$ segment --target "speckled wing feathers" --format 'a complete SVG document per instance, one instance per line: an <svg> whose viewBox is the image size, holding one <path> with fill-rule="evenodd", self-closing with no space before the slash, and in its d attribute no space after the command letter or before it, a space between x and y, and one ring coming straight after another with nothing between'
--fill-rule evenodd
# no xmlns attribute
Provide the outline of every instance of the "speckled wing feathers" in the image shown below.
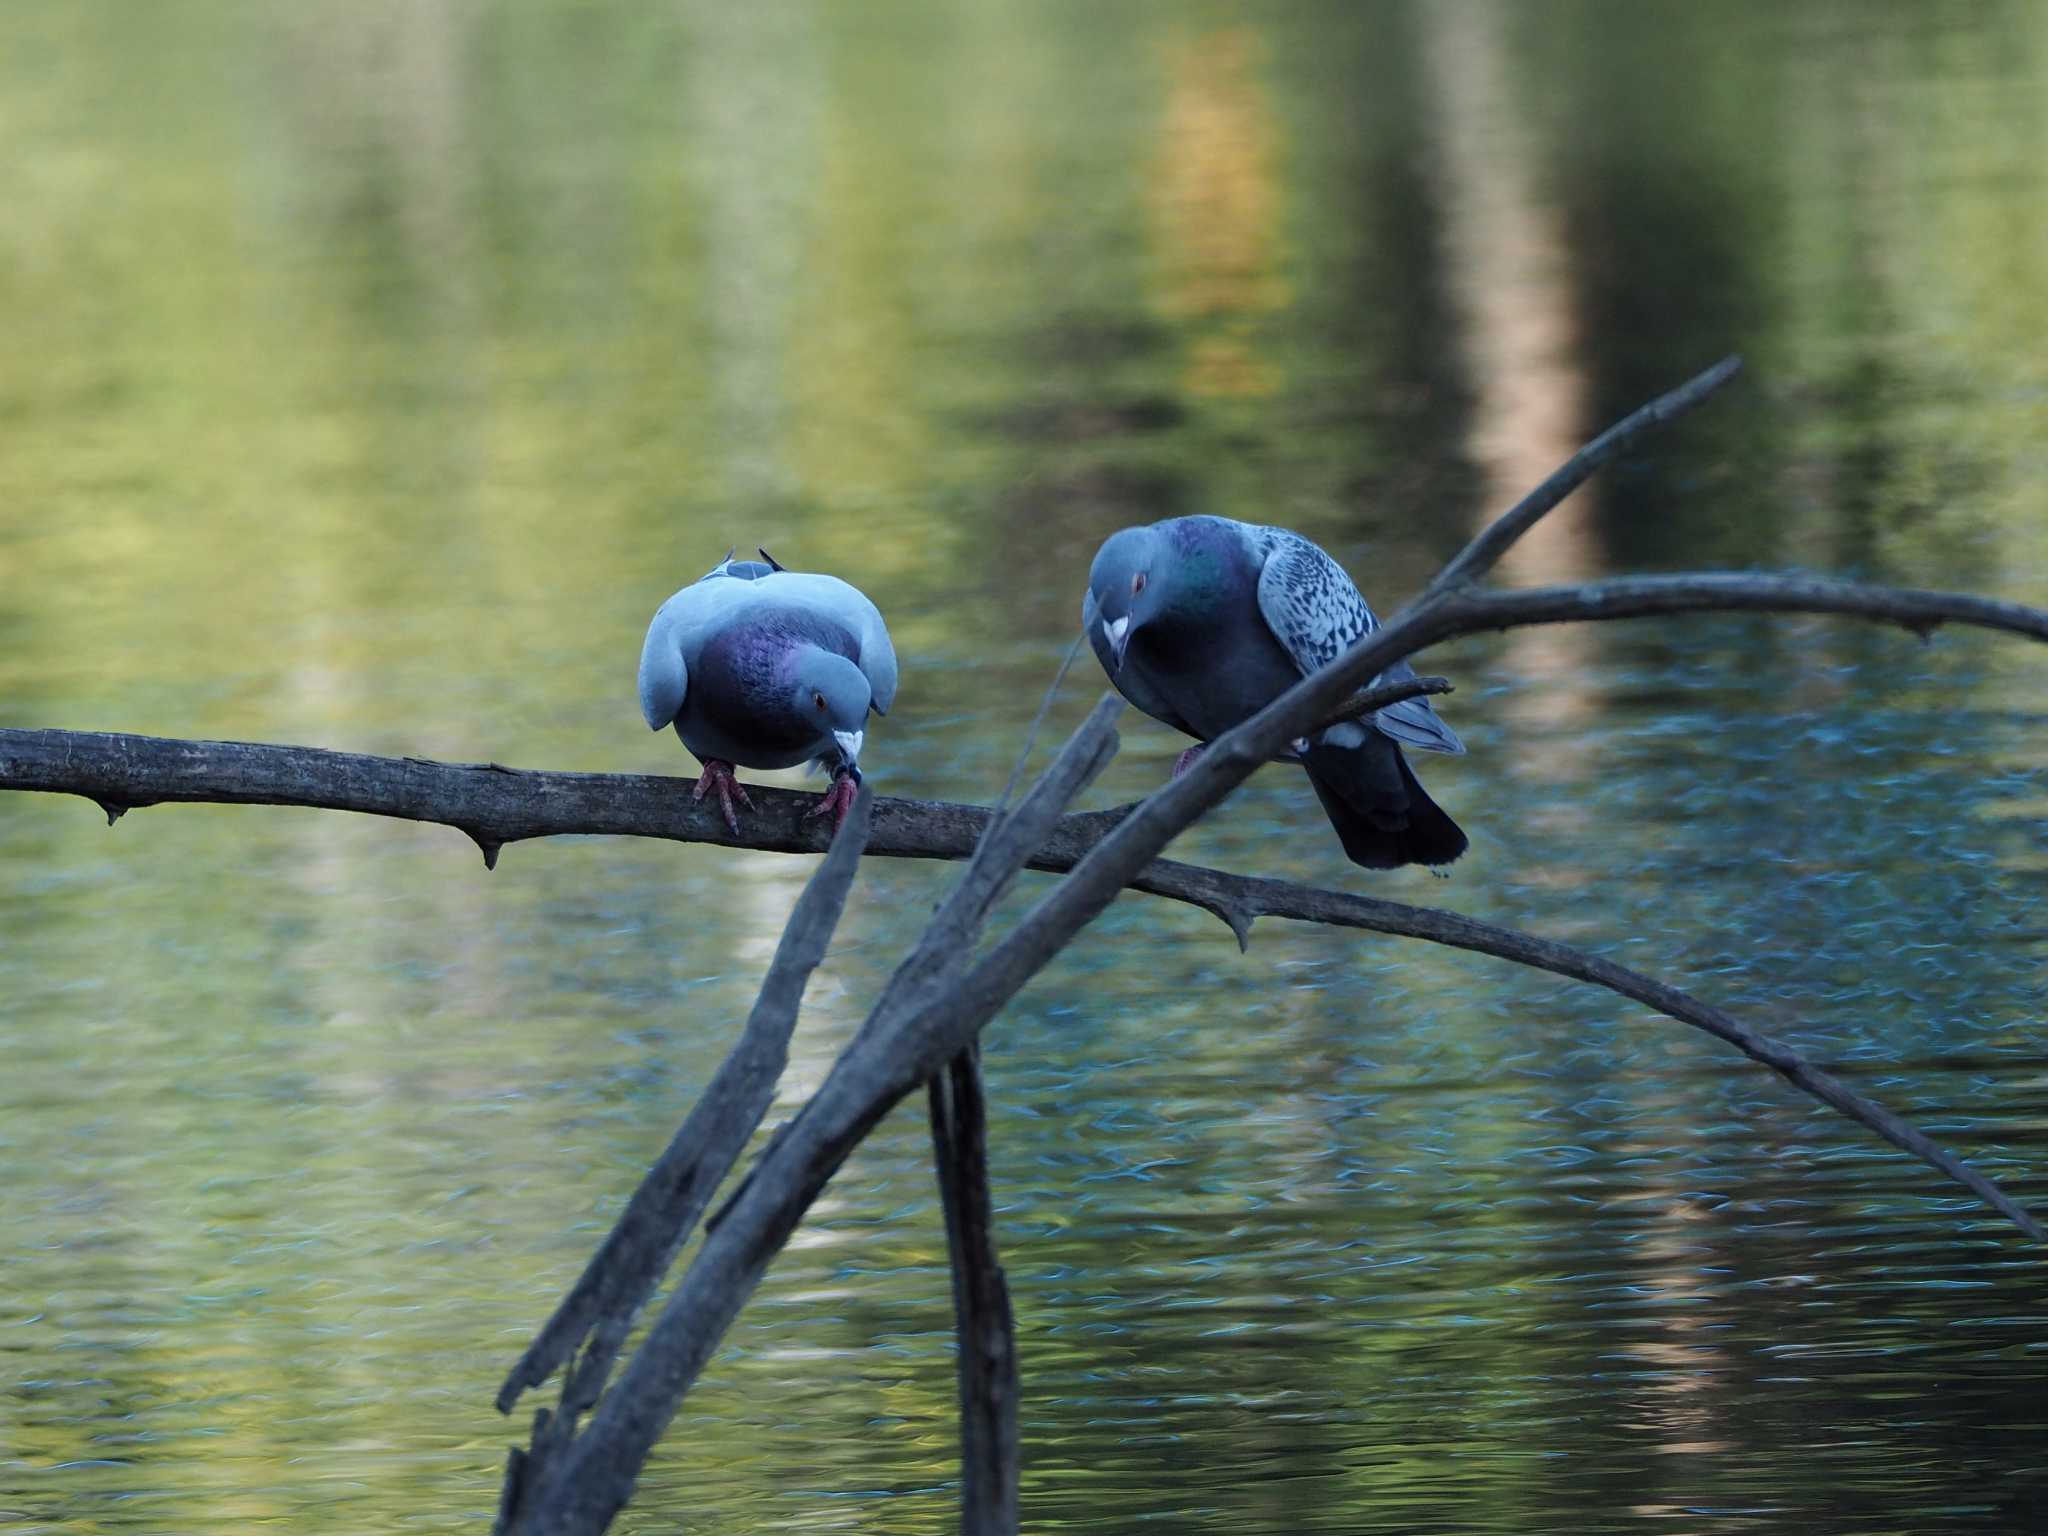
<svg viewBox="0 0 2048 1536"><path fill-rule="evenodd" d="M1350 576L1320 547L1287 529L1248 524L1240 526L1262 560L1257 601L1267 625L1306 676L1329 664L1380 626ZM1422 697L1379 710L1372 723L1385 735L1417 749L1462 754L1464 745ZM1385 670L1381 680L1400 681L1416 675L1405 660Z"/></svg>
<svg viewBox="0 0 2048 1536"><path fill-rule="evenodd" d="M1288 530L1245 524L1245 533L1262 557L1257 600L1267 625L1305 675L1321 669L1379 626L1355 584L1337 563L1315 544Z"/></svg>

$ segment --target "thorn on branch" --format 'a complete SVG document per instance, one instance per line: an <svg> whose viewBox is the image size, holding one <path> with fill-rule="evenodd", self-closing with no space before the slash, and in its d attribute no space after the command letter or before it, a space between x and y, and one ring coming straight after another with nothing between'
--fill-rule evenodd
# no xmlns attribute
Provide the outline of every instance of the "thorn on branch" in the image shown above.
<svg viewBox="0 0 2048 1536"><path fill-rule="evenodd" d="M108 826L112 827L132 807L124 803L95 797L95 801L105 814Z"/></svg>
<svg viewBox="0 0 2048 1536"><path fill-rule="evenodd" d="M465 828L465 831L479 847L487 871L494 871L502 845L500 840L492 839L476 831Z"/></svg>
<svg viewBox="0 0 2048 1536"><path fill-rule="evenodd" d="M1235 904L1220 903L1213 910L1231 929L1237 940L1241 954L1248 952L1252 926L1258 914Z"/></svg>

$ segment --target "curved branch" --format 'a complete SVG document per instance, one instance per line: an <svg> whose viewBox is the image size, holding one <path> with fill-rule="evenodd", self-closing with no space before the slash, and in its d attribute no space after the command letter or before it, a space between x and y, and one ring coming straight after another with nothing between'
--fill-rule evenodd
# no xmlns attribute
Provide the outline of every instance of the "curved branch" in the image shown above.
<svg viewBox="0 0 2048 1536"><path fill-rule="evenodd" d="M1284 881L1242 875L1158 859L1131 881L1133 888L1203 906L1243 933L1257 916L1271 916L1413 938L1488 955L1599 986L1718 1037L1812 1095L1963 1185L2039 1242L2048 1243L2048 1230L1991 1180L1961 1162L1892 1112L1860 1095L1780 1042L1758 1033L1721 1010L1677 988L1572 946L1443 910L1312 888Z"/></svg>

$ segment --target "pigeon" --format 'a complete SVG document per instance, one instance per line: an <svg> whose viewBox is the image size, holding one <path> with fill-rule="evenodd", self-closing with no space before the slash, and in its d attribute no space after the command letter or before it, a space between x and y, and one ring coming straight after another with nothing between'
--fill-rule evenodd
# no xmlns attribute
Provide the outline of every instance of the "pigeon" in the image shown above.
<svg viewBox="0 0 2048 1536"><path fill-rule="evenodd" d="M810 761L833 779L813 817L833 813L835 830L851 808L862 779L859 763L868 713L886 715L894 700L898 666L885 624L875 605L852 585L829 575L788 571L763 550L761 561L735 561L730 553L701 579L673 594L656 612L645 638L638 675L640 704L650 730L671 725L704 767L693 798L715 789L730 831L740 833L733 797L751 811L755 807L734 775L735 765L774 770Z"/></svg>
<svg viewBox="0 0 2048 1536"><path fill-rule="evenodd" d="M1188 516L1118 531L1103 544L1092 565L1081 614L1090 644L1118 691L1140 710L1205 744L1247 719L1305 676L1325 666L1379 626L1350 577L1322 548L1292 531L1212 516ZM1350 860L1364 867L1443 866L1457 859L1469 845L1463 830L1426 794L1403 755L1402 747L1462 755L1464 745L1421 696L1296 741L1288 755L1301 762ZM1382 682L1404 681L1416 675L1405 660L1381 673ZM1183 752L1173 771L1178 778L1202 748Z"/></svg>

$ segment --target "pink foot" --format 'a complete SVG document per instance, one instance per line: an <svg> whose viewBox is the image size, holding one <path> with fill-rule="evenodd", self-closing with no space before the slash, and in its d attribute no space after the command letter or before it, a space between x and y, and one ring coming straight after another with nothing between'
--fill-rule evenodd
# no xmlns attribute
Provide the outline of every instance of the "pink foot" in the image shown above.
<svg viewBox="0 0 2048 1536"><path fill-rule="evenodd" d="M1206 743L1200 743L1183 751L1177 758L1170 778L1176 780L1192 768L1206 747Z"/></svg>
<svg viewBox="0 0 2048 1536"><path fill-rule="evenodd" d="M837 774L817 806L806 814L805 819L812 819L831 813L834 817L833 827L835 835L849 813L858 795L858 784L850 774Z"/></svg>
<svg viewBox="0 0 2048 1536"><path fill-rule="evenodd" d="M692 796L694 801L701 801L709 790L716 790L725 820L732 834L737 838L740 829L733 803L734 796L750 811L755 809L743 786L736 780L733 764L717 760L704 760L702 773Z"/></svg>

